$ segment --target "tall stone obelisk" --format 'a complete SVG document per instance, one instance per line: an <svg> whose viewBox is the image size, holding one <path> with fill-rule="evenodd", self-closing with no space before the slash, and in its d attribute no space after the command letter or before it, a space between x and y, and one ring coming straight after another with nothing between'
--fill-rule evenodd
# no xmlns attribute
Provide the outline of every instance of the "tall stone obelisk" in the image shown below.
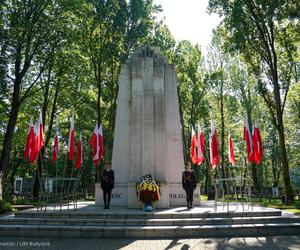
<svg viewBox="0 0 300 250"><path fill-rule="evenodd" d="M184 167L178 98L177 87L177 80L174 67L168 63L165 57L161 55L157 49L145 47L141 48L131 55L127 62L122 66L119 78L119 90L117 102L116 127L115 127L112 162L112 168L115 172L115 187L113 191L112 205L135 207L141 206L136 198L136 183L142 175L150 174L157 178L161 183L161 199L156 206L161 207L166 207L185 204L185 197L184 192L181 186L181 173ZM96 204L101 204L101 194L96 183Z"/></svg>

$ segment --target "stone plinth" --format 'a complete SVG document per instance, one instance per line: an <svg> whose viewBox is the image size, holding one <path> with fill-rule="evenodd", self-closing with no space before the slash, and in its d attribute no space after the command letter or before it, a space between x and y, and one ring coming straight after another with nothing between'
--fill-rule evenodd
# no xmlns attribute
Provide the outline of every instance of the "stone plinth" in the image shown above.
<svg viewBox="0 0 300 250"><path fill-rule="evenodd" d="M136 198L135 183L139 180L142 175L150 174L157 178L163 184L161 189L162 193L162 197L161 201L157 203L157 207L162 207L166 208L173 205L170 195L175 189L169 183L177 184L181 188L181 173L184 167L178 98L177 89L177 80L174 67L168 63L165 57L161 55L158 50L151 48L142 48L131 55L127 62L122 66L119 78L119 89L117 103L117 110L113 149L112 168L115 172L115 180L116 186L112 193L122 193L123 195L120 201L113 199L118 204L123 204L129 207L139 207L140 205ZM96 197L96 204L100 203L97 199L102 198L98 195ZM183 191L178 189L175 190L180 195Z"/></svg>

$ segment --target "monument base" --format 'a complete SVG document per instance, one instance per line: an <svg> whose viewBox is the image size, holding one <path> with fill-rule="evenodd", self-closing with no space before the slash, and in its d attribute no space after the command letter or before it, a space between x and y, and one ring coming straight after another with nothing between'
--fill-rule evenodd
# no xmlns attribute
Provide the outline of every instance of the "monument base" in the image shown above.
<svg viewBox="0 0 300 250"><path fill-rule="evenodd" d="M186 198L186 194L183 188L181 183L169 183L169 187L170 193L169 191L170 206L172 207L185 206L187 205ZM193 205L198 206L200 206L200 189L198 185L197 186L194 192Z"/></svg>
<svg viewBox="0 0 300 250"><path fill-rule="evenodd" d="M186 195L181 183L169 183L161 182L161 197L159 201L154 203L156 208L165 208L182 206L186 206ZM136 197L136 183L116 183L114 188L112 192L111 206L121 207L136 208L142 208L143 205L142 202L138 201ZM101 188L100 183L95 183L95 204L98 206L104 206L103 199L103 193ZM200 190L198 185L194 192L194 198L193 205L200 206Z"/></svg>

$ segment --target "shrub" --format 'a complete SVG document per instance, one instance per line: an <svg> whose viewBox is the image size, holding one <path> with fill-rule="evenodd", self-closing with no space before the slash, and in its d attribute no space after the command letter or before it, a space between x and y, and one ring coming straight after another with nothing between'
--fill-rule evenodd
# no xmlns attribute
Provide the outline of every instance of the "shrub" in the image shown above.
<svg viewBox="0 0 300 250"><path fill-rule="evenodd" d="M3 201L5 200L0 200L0 213L4 213L8 211L12 211L12 207L10 203L8 202Z"/></svg>

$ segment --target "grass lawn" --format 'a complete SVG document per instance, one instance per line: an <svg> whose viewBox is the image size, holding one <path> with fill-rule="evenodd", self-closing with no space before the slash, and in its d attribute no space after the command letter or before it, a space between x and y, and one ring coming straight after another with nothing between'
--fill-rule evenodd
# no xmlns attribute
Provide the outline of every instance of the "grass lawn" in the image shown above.
<svg viewBox="0 0 300 250"><path fill-rule="evenodd" d="M292 204L287 205L283 203L282 203L281 199L274 199L262 198L261 200L258 198L253 198L252 201L255 204L260 205L266 207L274 208L284 210L288 212L297 213L295 214L300 214L300 204L299 200L295 200Z"/></svg>
<svg viewBox="0 0 300 250"><path fill-rule="evenodd" d="M258 198L252 198L252 201L253 205L254 205L273 208L283 210L300 215L300 203L299 198L295 200L292 204L287 205L283 203L282 203L281 199ZM235 202L235 198L234 198L230 195L231 196L226 196L225 201ZM201 199L202 201L206 201L207 199L207 195L201 195ZM240 197L238 201L240 202L242 201ZM243 202L246 202L246 200L244 197ZM219 202L223 200L219 198Z"/></svg>
<svg viewBox="0 0 300 250"><path fill-rule="evenodd" d="M287 205L283 203L282 203L281 199L277 199L261 198L252 198L252 201L253 205L261 206L266 207L274 208L287 211L288 212L294 213L298 215L300 215L300 202L299 198L295 200L292 204ZM236 200L231 196L227 196L225 200L234 201ZM243 199L244 202L246 202L246 199ZM241 201L240 197L238 201Z"/></svg>

